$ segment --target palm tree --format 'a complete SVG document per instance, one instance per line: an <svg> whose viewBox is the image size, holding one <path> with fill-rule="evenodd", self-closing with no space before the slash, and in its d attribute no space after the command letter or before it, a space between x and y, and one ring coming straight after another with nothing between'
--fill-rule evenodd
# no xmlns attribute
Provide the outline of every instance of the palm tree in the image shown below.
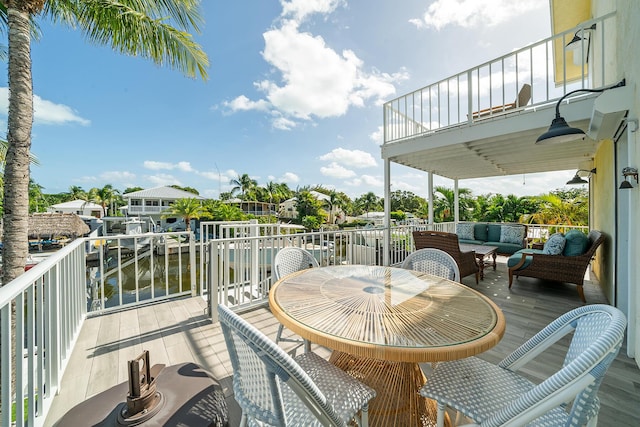
<svg viewBox="0 0 640 427"><path fill-rule="evenodd" d="M368 216L369 212L380 207L380 199L373 192L369 192L361 196L357 201L362 208L366 212L367 218Z"/></svg>
<svg viewBox="0 0 640 427"><path fill-rule="evenodd" d="M72 28L79 28L90 41L103 45L109 45L115 50L128 55L149 58L159 65L168 64L192 77L199 75L205 80L207 76L208 58L202 49L193 39L189 31L199 32L200 14L198 0L172 0L156 1L148 0L115 2L70 0L5 0L0 8L0 13L8 28L8 77L9 95L7 148L4 175L5 184L4 188L3 277L2 283L6 284L23 272L28 250L28 201L30 151L33 117L33 84L30 52L33 27L36 17L43 16Z"/></svg>
<svg viewBox="0 0 640 427"><path fill-rule="evenodd" d="M88 199L88 194L79 186L71 186L69 187L68 198L67 196L68 201L79 200L83 200L87 201Z"/></svg>
<svg viewBox="0 0 640 427"><path fill-rule="evenodd" d="M246 196L257 186L257 182L251 178L248 174L244 174L234 179L230 179L230 185L232 185L231 193L234 194L240 191L240 199L245 200Z"/></svg>
<svg viewBox="0 0 640 427"><path fill-rule="evenodd" d="M108 184L101 188L93 188L89 191L88 196L89 201L101 205L102 209L103 215L106 215L107 210L107 206L111 205L116 199L119 194L118 190L113 188L112 184Z"/></svg>
<svg viewBox="0 0 640 427"><path fill-rule="evenodd" d="M163 212L163 217L174 216L178 216L182 218L186 225L186 231L191 231L191 219L199 219L203 212L203 208L201 202L194 198L181 198L183 199L178 199L170 205L168 209Z"/></svg>

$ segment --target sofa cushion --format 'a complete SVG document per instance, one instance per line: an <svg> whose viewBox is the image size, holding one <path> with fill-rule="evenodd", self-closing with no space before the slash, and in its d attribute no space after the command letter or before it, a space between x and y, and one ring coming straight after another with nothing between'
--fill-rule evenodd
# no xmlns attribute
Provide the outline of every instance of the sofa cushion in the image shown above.
<svg viewBox="0 0 640 427"><path fill-rule="evenodd" d="M521 245L525 237L525 227L518 225L505 225L507 224L501 226L500 242L505 243L512 243Z"/></svg>
<svg viewBox="0 0 640 427"><path fill-rule="evenodd" d="M508 268L512 268L520 262L523 253L530 254L542 254L544 250L532 249L521 249L510 256L508 260L507 259L507 264ZM533 256L526 256L525 262L521 269L529 266L532 261Z"/></svg>
<svg viewBox="0 0 640 427"><path fill-rule="evenodd" d="M462 244L481 245L485 243L484 241L479 240L475 240L459 239L459 243Z"/></svg>
<svg viewBox="0 0 640 427"><path fill-rule="evenodd" d="M458 223L456 226L456 235L457 233L459 239L462 240L474 240L474 224L472 223Z"/></svg>
<svg viewBox="0 0 640 427"><path fill-rule="evenodd" d="M498 242L484 242L483 245L488 246L495 246L498 248L497 251L500 254L505 254L510 255L523 248L521 244L507 243L496 241Z"/></svg>
<svg viewBox="0 0 640 427"><path fill-rule="evenodd" d="M586 252L589 246L589 240L586 234L577 229L573 229L566 233L565 238L566 242L563 251L563 256L576 256L581 255Z"/></svg>
<svg viewBox="0 0 640 427"><path fill-rule="evenodd" d="M502 225L500 224L493 224L489 223L487 227L488 227L488 235L486 241L496 242L500 242L500 238Z"/></svg>
<svg viewBox="0 0 640 427"><path fill-rule="evenodd" d="M562 233L555 233L550 236L546 243L544 244L543 253L550 255L558 255L562 254L566 243L566 239Z"/></svg>
<svg viewBox="0 0 640 427"><path fill-rule="evenodd" d="M475 239L481 241L485 242L488 241L488 228L486 223L477 223L475 224L474 225L474 233Z"/></svg>

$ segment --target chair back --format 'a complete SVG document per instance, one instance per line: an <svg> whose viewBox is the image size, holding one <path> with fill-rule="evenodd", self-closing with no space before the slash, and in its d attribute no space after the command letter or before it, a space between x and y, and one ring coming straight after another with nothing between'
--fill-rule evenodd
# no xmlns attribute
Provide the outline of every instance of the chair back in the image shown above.
<svg viewBox="0 0 640 427"><path fill-rule="evenodd" d="M273 267L273 271L276 281L291 273L306 269L319 267L318 262L313 255L304 249L296 247L286 247L279 250L274 257Z"/></svg>
<svg viewBox="0 0 640 427"><path fill-rule="evenodd" d="M427 248L434 248L439 249L451 255L455 258L459 255L460 251L458 236L454 233L441 232L435 231L415 231L412 233L416 250Z"/></svg>
<svg viewBox="0 0 640 427"><path fill-rule="evenodd" d="M424 272L458 282L460 281L460 272L457 264L454 258L447 253L439 249L431 248L425 248L413 252L406 258L402 265L402 268Z"/></svg>
<svg viewBox="0 0 640 427"><path fill-rule="evenodd" d="M626 327L626 318L620 310L609 305L595 304L577 308L563 315L554 321L529 340L499 364L509 369L516 366L511 362L521 358L520 364L540 353L567 334L573 331L573 336L562 367L559 371L520 397L486 421L488 425L502 425L500 417L509 414L513 416L528 411L535 405L540 408L533 411L543 415L549 408L545 404L556 406L573 398L567 426L585 425L598 414L599 408L598 390L606 372L618 353L622 343Z"/></svg>
<svg viewBox="0 0 640 427"><path fill-rule="evenodd" d="M224 305L218 305L218 315L234 372L233 381L234 397L242 409L244 416L270 425L285 426L296 421L287 419L281 387L289 387L323 425L340 426L345 425L328 403L326 398L303 369L285 352L266 336Z"/></svg>

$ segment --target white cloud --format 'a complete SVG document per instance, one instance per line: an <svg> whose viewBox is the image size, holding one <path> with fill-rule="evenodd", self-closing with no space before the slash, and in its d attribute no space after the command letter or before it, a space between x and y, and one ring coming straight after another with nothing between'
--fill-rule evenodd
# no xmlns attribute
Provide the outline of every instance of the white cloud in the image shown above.
<svg viewBox="0 0 640 427"><path fill-rule="evenodd" d="M56 104L50 101L42 99L39 95L33 95L34 120L34 124L57 125L71 123L77 123L84 126L90 125L91 121L80 117L71 107L61 104ZM0 88L0 109L6 116L8 113L8 100L9 94L7 86Z"/></svg>
<svg viewBox="0 0 640 427"><path fill-rule="evenodd" d="M282 176L278 181L289 184L295 184L299 182L300 180L299 176L294 173L290 172L285 172Z"/></svg>
<svg viewBox="0 0 640 427"><path fill-rule="evenodd" d="M295 127L296 127L296 122L293 121L284 117L278 117L272 120L272 125L275 129L286 130L290 130Z"/></svg>
<svg viewBox="0 0 640 427"><path fill-rule="evenodd" d="M176 163L163 162L151 161L144 161L143 165L145 169L156 170L174 170L176 169L185 172L194 172L194 170L191 166L190 162L183 161Z"/></svg>
<svg viewBox="0 0 640 427"><path fill-rule="evenodd" d="M356 176L355 172L351 170L347 169L340 165L334 162L333 162L327 167L321 167L320 170L321 174L330 177L338 179L343 179L350 178Z"/></svg>
<svg viewBox="0 0 640 427"><path fill-rule="evenodd" d="M136 174L126 171L108 171L100 174L100 178L108 182L119 182L121 183L127 181L134 181L136 177Z"/></svg>
<svg viewBox="0 0 640 427"><path fill-rule="evenodd" d="M263 34L265 45L262 55L264 59L273 69L278 77L265 79L254 83L255 88L264 94L265 99L253 101L243 94L223 105L231 111L258 110L273 112L272 125L275 129L292 130L300 120L343 116L351 106L362 107L366 104L381 105L387 99L395 94L395 83L409 78L405 69L393 74L385 73L375 70L366 70L363 62L353 51L346 49L339 53L329 46L323 38L308 32L300 32L299 25L306 17L314 13L329 14L342 4L344 0L282 0L282 19L278 25Z"/></svg>
<svg viewBox="0 0 640 427"><path fill-rule="evenodd" d="M381 146L384 142L384 127L382 126L378 126L377 130L373 132L369 135L369 138L377 144L375 145Z"/></svg>
<svg viewBox="0 0 640 427"><path fill-rule="evenodd" d="M283 8L281 16L284 17L289 17L299 21L301 21L308 16L314 13L328 14L334 11L337 7L343 3L343 0L289 0L291 1L281 0L280 2Z"/></svg>
<svg viewBox="0 0 640 427"><path fill-rule="evenodd" d="M377 189L383 189L383 181L380 179L370 175L362 175L361 177L355 178L351 180L345 181L345 184L352 187L362 187L360 186L374 187Z"/></svg>
<svg viewBox="0 0 640 427"><path fill-rule="evenodd" d="M145 179L153 184L153 185L158 186L177 185L182 186L183 184L176 178L172 175L168 174L157 174L155 175L150 175L145 177Z"/></svg>
<svg viewBox="0 0 640 427"><path fill-rule="evenodd" d="M329 161L357 168L376 167L377 163L373 156L370 153L359 150L349 150L342 148L336 148L330 152L321 156L320 155L320 160Z"/></svg>
<svg viewBox="0 0 640 427"><path fill-rule="evenodd" d="M448 25L456 25L465 28L470 28L484 26L489 27L505 22L515 16L521 15L538 8L547 7L546 3L538 0L521 0L517 1L509 0L437 0L430 5L422 18L409 20L419 28L430 27L439 30Z"/></svg>
<svg viewBox="0 0 640 427"><path fill-rule="evenodd" d="M223 105L233 112L238 111L247 111L251 110L268 111L270 104L265 100L252 101L244 95L241 95L229 102L224 102Z"/></svg>

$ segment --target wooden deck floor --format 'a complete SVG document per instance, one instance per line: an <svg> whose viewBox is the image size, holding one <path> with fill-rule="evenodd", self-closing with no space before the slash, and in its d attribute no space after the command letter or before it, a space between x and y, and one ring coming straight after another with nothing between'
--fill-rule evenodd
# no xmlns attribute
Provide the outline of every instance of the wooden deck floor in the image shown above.
<svg viewBox="0 0 640 427"><path fill-rule="evenodd" d="M60 392L54 401L45 424L51 426L70 408L91 396L126 380L126 363L145 350L149 350L152 364L161 363L169 365L185 362L194 362L207 369L220 379L230 407L232 426L238 426L241 412L233 400L231 381L232 371L219 325L212 323L205 314L205 302L197 297L172 301L92 318L85 322L63 378ZM524 278L515 283L512 290L508 289L505 258L498 257L498 270L494 272L489 267L485 272L485 279L477 286L472 276L462 279L464 283L488 296L500 306L507 319L506 333L500 344L479 356L489 361L497 362L560 314L582 305L574 286ZM598 426L635 427L640 425L640 371L634 361L626 356L626 347L623 347L615 362L609 370L600 390L601 407ZM560 351L549 351L541 356L539 361L530 365L525 372L534 378L545 377L560 365L563 355ZM275 338L278 323L266 307L244 313L244 317L270 337ZM597 284L588 281L585 285L585 293L588 303L607 303ZM330 350L315 345L312 349L324 357L329 357Z"/></svg>

